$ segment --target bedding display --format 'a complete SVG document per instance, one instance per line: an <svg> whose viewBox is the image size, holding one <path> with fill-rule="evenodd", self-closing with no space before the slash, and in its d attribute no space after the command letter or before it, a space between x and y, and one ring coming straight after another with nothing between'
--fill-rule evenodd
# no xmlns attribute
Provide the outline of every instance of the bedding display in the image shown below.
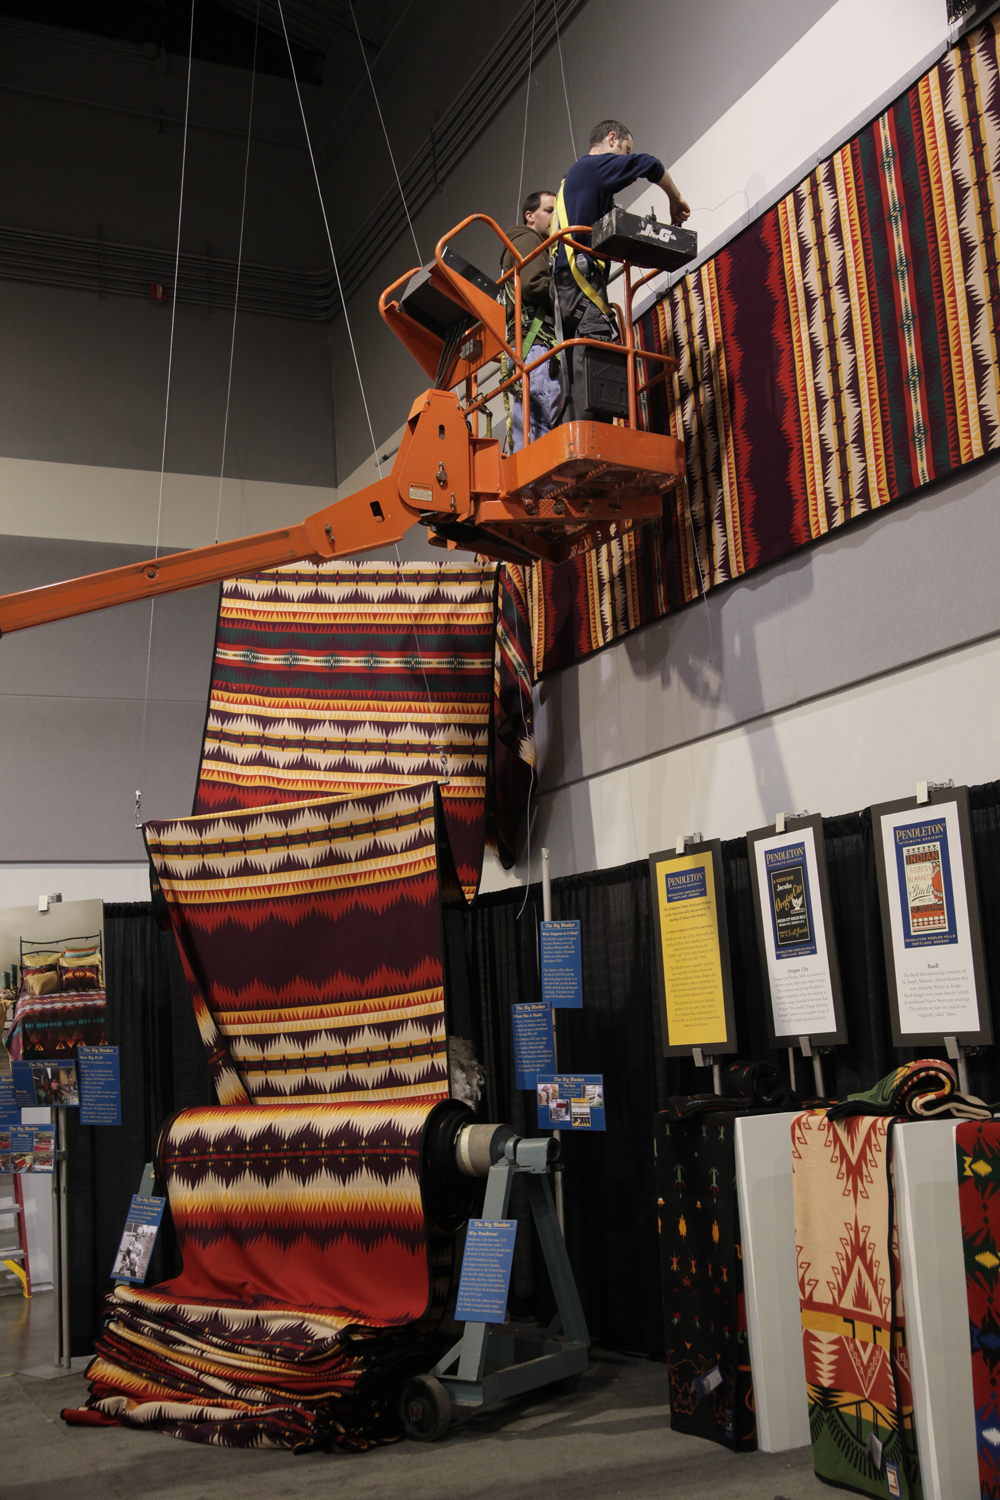
<svg viewBox="0 0 1000 1500"><path fill-rule="evenodd" d="M719 252L680 281L637 322L641 346L679 358L678 375L643 398L648 427L684 441L688 484L666 495L664 518L559 566L533 565L534 669L544 672L585 655L698 597L1000 448L1000 264L995 180L1000 161L1000 79L997 40L1000 18L995 14L966 36L883 112Z"/></svg>
<svg viewBox="0 0 1000 1500"><path fill-rule="evenodd" d="M1000 1494L1000 1409L997 1391L998 1369L1000 1365L1000 1325L996 1305L1000 1276L1000 1124L963 1121L957 1126L956 1141L959 1199L965 1267L979 1481L982 1500L996 1500Z"/></svg>
<svg viewBox="0 0 1000 1500"><path fill-rule="evenodd" d="M439 779L455 862L468 896L478 889L485 843L497 844L495 802L502 800L504 826L518 815L520 766L533 763L529 690L527 725L518 689L518 663L528 659L530 636L516 571L507 582L498 620L496 564L301 563L228 581L223 585L195 813L226 812L311 798L345 798ZM493 754L494 695L501 701L504 772L497 778ZM497 847L512 862L512 834L505 832Z"/></svg>
<svg viewBox="0 0 1000 1500"><path fill-rule="evenodd" d="M103 967L100 937L65 939L38 946L21 943L20 986L6 1043L12 1060L75 1058L80 1046L104 1045L108 1042L106 994L103 985Z"/></svg>

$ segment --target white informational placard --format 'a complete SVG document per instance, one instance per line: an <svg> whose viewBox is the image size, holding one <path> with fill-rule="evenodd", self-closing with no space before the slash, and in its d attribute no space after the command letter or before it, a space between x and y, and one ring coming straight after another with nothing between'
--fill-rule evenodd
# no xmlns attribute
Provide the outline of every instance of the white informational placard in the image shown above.
<svg viewBox="0 0 1000 1500"><path fill-rule="evenodd" d="M881 820L893 962L896 982L900 1034L955 1034L979 1031L980 1021L962 850L958 803L943 802L884 814Z"/></svg>
<svg viewBox="0 0 1000 1500"><path fill-rule="evenodd" d="M758 840L753 844L760 895L767 974L771 993L774 1031L777 1038L824 1035L837 1031L837 1027L819 875L813 828L805 827Z"/></svg>

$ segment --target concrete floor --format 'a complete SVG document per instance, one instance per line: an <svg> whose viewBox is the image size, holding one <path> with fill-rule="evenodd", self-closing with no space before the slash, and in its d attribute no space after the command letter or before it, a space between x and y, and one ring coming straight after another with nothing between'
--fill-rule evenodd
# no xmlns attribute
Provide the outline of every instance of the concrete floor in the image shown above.
<svg viewBox="0 0 1000 1500"><path fill-rule="evenodd" d="M404 1442L361 1455L307 1455L204 1448L155 1434L112 1429L70 1429L59 1418L62 1407L81 1405L87 1389L82 1373L45 1380L15 1373L0 1374L2 1500L134 1500L137 1495L183 1500L274 1500L327 1495L335 1483L339 1500L405 1495L407 1500L469 1500L504 1493L536 1496L552 1488L577 1500L661 1498L665 1490L689 1500L817 1500L831 1491L813 1476L810 1449L784 1454L738 1454L670 1432L665 1366L595 1350L588 1375L575 1393L557 1400L524 1400L454 1427L437 1445ZM0 1298L0 1350L4 1372L51 1360L51 1295L41 1294L28 1305L15 1298Z"/></svg>

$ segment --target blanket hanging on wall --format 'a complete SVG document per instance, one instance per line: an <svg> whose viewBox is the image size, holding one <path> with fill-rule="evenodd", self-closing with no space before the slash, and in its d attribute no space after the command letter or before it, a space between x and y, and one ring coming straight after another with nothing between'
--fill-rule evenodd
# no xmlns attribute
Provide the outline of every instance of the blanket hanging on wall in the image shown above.
<svg viewBox="0 0 1000 1500"><path fill-rule="evenodd" d="M740 1450L757 1449L756 1425L744 1304L740 1231L735 1178L735 1127L732 1113L706 1113L679 1123L664 1112L656 1116L654 1133L659 1237L672 1429Z"/></svg>
<svg viewBox="0 0 1000 1500"><path fill-rule="evenodd" d="M1000 75L996 48L1000 18L992 16L966 37L888 108L722 250L679 282L636 325L641 345L679 358L677 377L647 393L646 424L684 441L688 483L667 494L664 519L562 565L535 564L532 588L536 672L564 665L697 598L707 588L729 582L1000 447L1000 248L996 183L1000 162Z"/></svg>
<svg viewBox="0 0 1000 1500"><path fill-rule="evenodd" d="M497 645L497 569L495 564L301 563L226 581L222 591L195 813L225 812L311 798L344 798L440 779L451 844L462 882L470 898L478 887L486 843L511 864L513 846L497 834L496 801L500 798L504 830L520 813L518 785L493 773L494 694L508 692L517 641L506 643L503 661ZM504 582L505 614L516 608L516 575ZM530 733L522 753L533 759ZM528 657L530 636L525 627L523 653Z"/></svg>
<svg viewBox="0 0 1000 1500"><path fill-rule="evenodd" d="M109 1318L88 1373L91 1389L86 1409L64 1413L70 1423L153 1427L190 1440L229 1446L362 1448L399 1431L394 1396L403 1377L427 1366L415 1334L433 1328L443 1309L449 1283L451 1238L430 1222L421 1189L421 1155L426 1126L437 1103L215 1107L187 1110L174 1117L161 1136L157 1165L184 1260L182 1275L155 1288L119 1285L109 1299Z"/></svg>
<svg viewBox="0 0 1000 1500"><path fill-rule="evenodd" d="M888 1493L921 1500L892 1190L890 1157L892 1118L858 1115L831 1121L823 1110L799 1113L791 1122L795 1227L802 1327L814 1468L819 1478L883 1500Z"/></svg>
<svg viewBox="0 0 1000 1500"><path fill-rule="evenodd" d="M145 824L146 846L178 943L220 1103L438 1100L449 1094L442 957L441 901L463 902L447 843L440 787L429 783L345 801L303 803Z"/></svg>
<svg viewBox="0 0 1000 1500"><path fill-rule="evenodd" d="M1000 1405L997 1398L1000 1379L1000 1316L996 1302L1000 1286L1000 1124L962 1121L957 1127L956 1140L960 1209L965 1265L981 1500L997 1500L1000 1495Z"/></svg>

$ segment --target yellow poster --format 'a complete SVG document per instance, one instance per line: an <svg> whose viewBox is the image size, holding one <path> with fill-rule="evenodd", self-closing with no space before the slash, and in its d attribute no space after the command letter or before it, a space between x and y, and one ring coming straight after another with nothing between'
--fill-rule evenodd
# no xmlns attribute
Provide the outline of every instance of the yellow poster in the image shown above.
<svg viewBox="0 0 1000 1500"><path fill-rule="evenodd" d="M728 1042L712 853L708 851L660 861L656 865L656 884L666 1008L667 1045L709 1048Z"/></svg>

